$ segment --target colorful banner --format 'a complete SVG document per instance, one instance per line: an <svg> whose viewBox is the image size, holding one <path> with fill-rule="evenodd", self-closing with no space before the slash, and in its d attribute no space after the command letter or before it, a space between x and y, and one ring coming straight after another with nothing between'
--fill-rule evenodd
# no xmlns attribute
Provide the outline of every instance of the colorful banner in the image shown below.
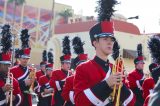
<svg viewBox="0 0 160 106"><path fill-rule="evenodd" d="M48 41L49 37L49 31L50 21L52 18L52 14L51 10L41 9L33 7L28 5L24 5L24 8L23 5L17 5L15 11L15 7L14 3L7 3L6 12L5 14L4 11L5 6L5 2L4 0L0 0L0 24L4 24L3 23L4 18L7 24L13 25L13 21L14 22L14 26L17 31L17 34L19 34L21 30L21 26L22 24L22 28L26 28L29 29L29 32L31 36L31 42L32 46L41 47L39 48L46 46L46 42ZM3 15L6 14L5 16Z"/></svg>

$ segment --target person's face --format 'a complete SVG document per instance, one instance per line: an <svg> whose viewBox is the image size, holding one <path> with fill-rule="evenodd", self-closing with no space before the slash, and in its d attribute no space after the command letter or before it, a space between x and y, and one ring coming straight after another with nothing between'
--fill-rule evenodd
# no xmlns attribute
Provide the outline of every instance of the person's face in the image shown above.
<svg viewBox="0 0 160 106"><path fill-rule="evenodd" d="M42 64L41 69L44 73L46 69L46 67L47 66L43 65Z"/></svg>
<svg viewBox="0 0 160 106"><path fill-rule="evenodd" d="M140 70L143 70L144 66L144 64L145 63L141 62L137 64L136 63L136 68Z"/></svg>
<svg viewBox="0 0 160 106"><path fill-rule="evenodd" d="M0 71L6 73L8 73L9 69L11 66L10 64L0 64Z"/></svg>
<svg viewBox="0 0 160 106"><path fill-rule="evenodd" d="M67 62L63 62L65 63L62 63L62 69L66 71L68 71L70 69L71 63Z"/></svg>
<svg viewBox="0 0 160 106"><path fill-rule="evenodd" d="M50 78L52 74L52 71L51 70L47 70L46 73Z"/></svg>
<svg viewBox="0 0 160 106"><path fill-rule="evenodd" d="M20 64L23 66L27 66L28 62L29 62L29 58L20 58Z"/></svg>
<svg viewBox="0 0 160 106"><path fill-rule="evenodd" d="M93 42L93 43L96 49L96 51L98 51L105 55L108 55L112 53L113 46L114 42L112 38L110 37L103 37L98 39L94 41Z"/></svg>

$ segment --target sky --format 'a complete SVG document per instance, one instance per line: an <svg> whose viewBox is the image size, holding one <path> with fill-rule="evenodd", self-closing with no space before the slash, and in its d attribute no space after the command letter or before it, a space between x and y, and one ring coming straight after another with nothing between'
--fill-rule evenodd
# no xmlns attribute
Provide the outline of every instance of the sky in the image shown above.
<svg viewBox="0 0 160 106"><path fill-rule="evenodd" d="M128 20L128 22L132 23L136 25L137 25L141 32L142 33L143 33L145 29L145 33L160 33L160 8L159 3L160 5L160 0L116 0L121 3L117 5L116 5L115 9L117 10L116 13L121 14L127 18L127 17L136 16L138 15L139 17L139 19L136 19ZM94 12L95 8L97 5L96 0L55 0L56 2L66 4L71 5L74 10L75 13L87 16L97 16L97 13Z"/></svg>

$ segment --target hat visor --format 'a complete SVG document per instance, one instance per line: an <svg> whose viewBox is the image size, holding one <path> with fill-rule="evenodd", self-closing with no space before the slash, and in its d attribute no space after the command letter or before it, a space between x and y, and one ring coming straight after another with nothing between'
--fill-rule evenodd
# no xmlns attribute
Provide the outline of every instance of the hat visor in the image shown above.
<svg viewBox="0 0 160 106"><path fill-rule="evenodd" d="M45 69L48 71L52 71L53 69L54 68L49 68L49 67Z"/></svg>
<svg viewBox="0 0 160 106"><path fill-rule="evenodd" d="M96 38L100 38L107 37L111 37L115 42L115 38L113 33L100 33L102 34L98 34L93 37Z"/></svg>
<svg viewBox="0 0 160 106"><path fill-rule="evenodd" d="M139 63L145 64L145 63L142 59L141 61L137 61L136 64L140 64Z"/></svg>
<svg viewBox="0 0 160 106"><path fill-rule="evenodd" d="M11 61L0 61L0 65L1 64L11 65Z"/></svg>
<svg viewBox="0 0 160 106"><path fill-rule="evenodd" d="M30 56L28 55L21 55L20 58L29 59L30 59Z"/></svg>
<svg viewBox="0 0 160 106"><path fill-rule="evenodd" d="M43 67L47 65L46 64L42 64L39 66Z"/></svg>
<svg viewBox="0 0 160 106"><path fill-rule="evenodd" d="M71 60L63 60L65 61L61 61L64 63L71 63Z"/></svg>

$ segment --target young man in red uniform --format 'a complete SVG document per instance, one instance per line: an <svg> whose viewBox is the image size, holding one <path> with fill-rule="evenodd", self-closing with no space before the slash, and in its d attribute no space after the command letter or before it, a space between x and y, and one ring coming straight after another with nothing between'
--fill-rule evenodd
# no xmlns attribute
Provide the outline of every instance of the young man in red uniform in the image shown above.
<svg viewBox="0 0 160 106"><path fill-rule="evenodd" d="M32 84L33 86L34 84L34 90L37 90L38 88L38 83L35 82L35 78L28 78L31 72L35 71L34 69L30 69L28 66L28 63L30 58L30 54L31 48L29 46L29 36L31 35L28 35L28 31L29 30L25 29L21 31L21 38L22 44L22 48L19 52L20 57L19 61L20 59L20 64L16 66L12 67L10 71L17 80L18 80L22 94L22 102L21 106L32 106L32 97L30 93L27 93L29 90Z"/></svg>
<svg viewBox="0 0 160 106"><path fill-rule="evenodd" d="M160 76L160 59L159 61L160 57L160 50L159 52L160 48L160 40L158 36L153 36L152 38L151 36L149 43L148 41L148 46L150 50L150 51L153 61L154 62L149 65L149 69L151 74L151 77L146 79L143 84L142 86L143 90L143 96L145 100L145 102L144 106L148 106L148 101L150 97L150 96L153 92L153 87L154 89L155 85L157 82Z"/></svg>
<svg viewBox="0 0 160 106"><path fill-rule="evenodd" d="M144 66L144 61L142 53L142 45L140 44L137 45L137 50L138 56L134 61L135 66L135 70L134 70L128 74L128 78L129 84L130 89L132 90L136 97L136 106L143 106L144 100L142 94L143 94L142 91L142 85L144 81L145 77L144 76L143 70Z"/></svg>
<svg viewBox="0 0 160 106"><path fill-rule="evenodd" d="M65 101L64 105L62 106L73 106L75 105L74 100L74 94L73 85L74 75L71 76L67 78L62 91L62 96ZM74 51L78 56L73 60L73 64L75 64L72 66L76 67L83 62L85 62L88 58L87 54L84 54L84 48L83 50L84 41L83 43L79 37L75 37L72 42L73 47Z"/></svg>
<svg viewBox="0 0 160 106"><path fill-rule="evenodd" d="M53 55L50 51L48 54L49 58L48 64L46 66L46 75L44 75L39 78L40 90L40 94L39 105L37 106L51 106L51 102L53 93L53 88L50 87L49 82L52 75L53 67Z"/></svg>
<svg viewBox="0 0 160 106"><path fill-rule="evenodd" d="M36 72L36 77L38 82L39 80L39 78L44 75L45 75L46 70L45 72L46 68L46 66L45 66L47 63L47 52L48 51L44 50L42 56L43 54L42 58L42 62L40 63L40 67L41 69L40 70Z"/></svg>
<svg viewBox="0 0 160 106"><path fill-rule="evenodd" d="M115 41L114 34L113 22L109 21L113 13L113 6L118 3L114 0L99 0L98 3L99 3L99 7L97 7L97 10L99 14L99 22L94 26L90 29L90 37L92 45L95 47L96 55L93 59L81 64L76 68L76 72L74 82L74 86L75 96L74 100L76 106L107 106L113 105L115 104L110 101L112 101L110 95L111 95L113 91L114 85L118 85L121 84L123 75L122 76L122 72L118 72L114 74L112 74L112 66L107 59L108 57L112 52L114 41ZM123 83L122 85L120 97L120 105L129 106L134 106L134 96L132 91L127 88Z"/></svg>
<svg viewBox="0 0 160 106"><path fill-rule="evenodd" d="M63 38L63 51L64 55L60 57L61 63L61 69L53 71L52 76L50 81L50 85L53 89L54 87L54 96L53 100L55 101L55 105L53 106L63 106L64 102L63 98L62 98L61 94L63 87L64 84L67 77L68 77L72 74L70 70L71 62L70 58L71 60L70 46L70 41L68 36L65 36L64 40Z"/></svg>
<svg viewBox="0 0 160 106"><path fill-rule="evenodd" d="M18 82L14 77L12 81L12 79L11 75L9 73L9 69L11 65L11 55L12 51L11 53L12 39L11 41L12 35L10 33L10 26L8 25L4 25L2 28L2 33L1 31L2 36L1 41L2 47L0 55L0 106L8 106L12 101L12 105L17 106L19 106L21 102L22 98L21 97L21 93L20 88ZM8 95L6 94L10 92L11 90L13 93L11 102L10 99L11 95L6 96Z"/></svg>

